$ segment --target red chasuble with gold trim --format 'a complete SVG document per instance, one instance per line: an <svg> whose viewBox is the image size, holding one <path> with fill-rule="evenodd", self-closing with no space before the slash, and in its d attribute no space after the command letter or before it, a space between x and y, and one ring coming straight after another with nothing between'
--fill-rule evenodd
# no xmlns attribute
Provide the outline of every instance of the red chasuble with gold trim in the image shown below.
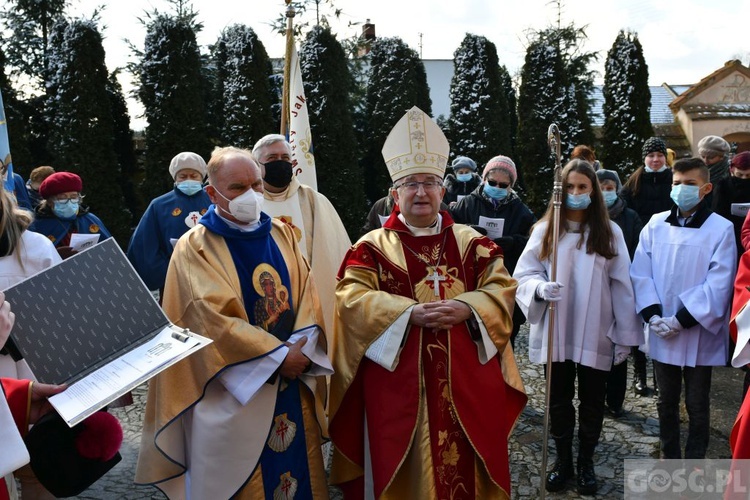
<svg viewBox="0 0 750 500"><path fill-rule="evenodd" d="M750 253L746 252L740 258L739 266L735 281L733 301L730 325L730 335L733 342L737 343L737 326L735 320L737 316L746 306L750 300L750 291L748 287L750 283ZM749 390L739 411L730 436L730 446L733 459L750 459L750 396Z"/></svg>
<svg viewBox="0 0 750 500"><path fill-rule="evenodd" d="M6 378L0 378L0 397L6 398L11 414L21 436L25 435L28 429L28 419L30 399L30 386L31 382L28 380L21 380ZM4 479L1 475L0 478L0 500L5 500L9 498L8 489Z"/></svg>
<svg viewBox="0 0 750 500"><path fill-rule="evenodd" d="M335 450L331 480L344 488L346 498L361 498L364 492L365 418L376 498L450 498L501 497L511 495L507 447L508 436L526 401L508 340L511 330L515 285L502 264L501 248L467 227L454 225L447 212L443 212L443 229L438 235L414 237L398 218L396 211L381 229L364 236L347 255L340 271L337 292L337 323L333 356L336 371L331 384L330 430ZM393 373L363 356L366 349L410 305L453 298L466 303L480 316L499 354L483 365L480 361L476 341L480 339L478 326L462 323L448 330L437 331L410 325Z"/></svg>
<svg viewBox="0 0 750 500"><path fill-rule="evenodd" d="M0 378L0 383L15 422L22 436L25 436L29 426L28 417L30 398L30 387L31 381L6 378Z"/></svg>

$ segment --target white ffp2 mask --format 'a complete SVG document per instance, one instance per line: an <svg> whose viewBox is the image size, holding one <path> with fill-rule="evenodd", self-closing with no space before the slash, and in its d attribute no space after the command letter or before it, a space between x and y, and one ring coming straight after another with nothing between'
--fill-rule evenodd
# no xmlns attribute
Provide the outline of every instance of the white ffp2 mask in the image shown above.
<svg viewBox="0 0 750 500"><path fill-rule="evenodd" d="M252 189L248 190L231 200L230 200L217 190L216 191L220 196L229 202L228 206L230 214L243 223L252 223L258 221L263 207L263 194L257 192Z"/></svg>

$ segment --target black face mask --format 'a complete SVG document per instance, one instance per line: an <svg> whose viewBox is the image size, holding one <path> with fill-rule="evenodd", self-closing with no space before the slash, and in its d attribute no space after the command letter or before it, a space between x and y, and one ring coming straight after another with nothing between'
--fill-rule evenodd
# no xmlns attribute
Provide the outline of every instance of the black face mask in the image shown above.
<svg viewBox="0 0 750 500"><path fill-rule="evenodd" d="M284 160L276 160L264 164L266 172L263 180L272 186L279 188L283 188L289 185L291 181L293 173L292 167L292 163Z"/></svg>

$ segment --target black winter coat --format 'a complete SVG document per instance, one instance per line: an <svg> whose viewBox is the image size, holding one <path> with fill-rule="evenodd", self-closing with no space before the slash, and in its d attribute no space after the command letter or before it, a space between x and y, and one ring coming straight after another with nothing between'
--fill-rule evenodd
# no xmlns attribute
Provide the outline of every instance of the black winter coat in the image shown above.
<svg viewBox="0 0 750 500"><path fill-rule="evenodd" d="M732 204L746 203L750 203L750 179L742 179L732 176L723 179L713 186L712 210L733 223L735 234L738 254L738 258L745 252L741 240L741 230L746 217L743 215L732 215L731 210Z"/></svg>
<svg viewBox="0 0 750 500"><path fill-rule="evenodd" d="M478 174L472 172L472 178L466 183L458 181L454 174L448 174L444 180L444 184L446 191L442 201L447 205L450 205L450 203L458 201L458 196L468 196L481 184L482 180Z"/></svg>
<svg viewBox="0 0 750 500"><path fill-rule="evenodd" d="M502 248L504 255L504 263L510 274L512 274L519 258L529 238L531 228L537 219L528 207L518 197L515 193L511 192L508 197L500 203L496 203L483 193L483 183L469 195L463 199L449 211L455 222L460 223L474 225L478 224L480 216L504 219L503 236L493 241Z"/></svg>
<svg viewBox="0 0 750 500"><path fill-rule="evenodd" d="M619 197L612 207L608 208L610 219L618 225L622 231L628 251L632 263L633 256L639 242L639 236L643 226L641 219L635 211L627 207L625 201Z"/></svg>
<svg viewBox="0 0 750 500"><path fill-rule="evenodd" d="M620 195L626 202L628 207L636 211L640 218L643 224L647 224L650 219L654 214L670 210L674 204L670 196L672 185L672 171L668 168L660 172L648 172L644 170L641 175L639 192L635 197L626 186L621 191Z"/></svg>

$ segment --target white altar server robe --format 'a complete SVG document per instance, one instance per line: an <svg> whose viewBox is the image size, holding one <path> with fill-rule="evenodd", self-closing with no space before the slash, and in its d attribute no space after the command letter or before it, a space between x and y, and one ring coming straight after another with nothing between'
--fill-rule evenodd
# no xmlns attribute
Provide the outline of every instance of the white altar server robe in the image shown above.
<svg viewBox="0 0 750 500"><path fill-rule="evenodd" d="M618 255L609 260L596 253L586 254L586 241L577 249L581 233L561 232L558 248L557 281L563 284L561 301L557 302L553 347L553 362L571 361L600 370L609 371L612 365L614 345L635 346L643 343L643 329L635 311L634 296L629 274L630 259L622 232L616 224L610 222ZM525 249L520 257L513 277L518 280L516 301L530 322L529 357L533 363L547 363L548 302L534 299L538 284L551 280L551 263L548 258L540 262L539 255L547 223L543 222L535 226ZM588 239L588 228L583 235Z"/></svg>
<svg viewBox="0 0 750 500"><path fill-rule="evenodd" d="M642 231L631 269L631 276L635 290L637 312L656 304L661 305L663 318L674 316L683 306L698 321L698 325L686 329L667 340L654 335L649 335L649 353L653 360L677 366L725 366L728 352L728 327L734 278L736 271L736 246L732 223L712 212L699 227L684 227L672 224L666 220L671 215L669 211L654 215Z"/></svg>

